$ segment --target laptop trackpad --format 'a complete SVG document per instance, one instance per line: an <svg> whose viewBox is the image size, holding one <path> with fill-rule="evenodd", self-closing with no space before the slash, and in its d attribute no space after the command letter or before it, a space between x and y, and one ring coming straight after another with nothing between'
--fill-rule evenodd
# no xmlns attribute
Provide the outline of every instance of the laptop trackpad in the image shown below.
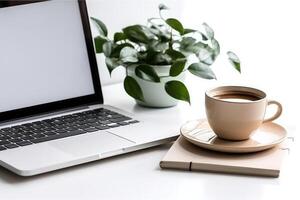
<svg viewBox="0 0 300 200"><path fill-rule="evenodd" d="M104 154L111 151L114 151L131 146L135 144L134 142L104 131L100 131L102 132L96 132L88 134L81 135L73 137L66 138L65 140L58 140L51 142L51 146L52 146L66 153L71 154L77 157L78 156L87 156L100 154Z"/></svg>

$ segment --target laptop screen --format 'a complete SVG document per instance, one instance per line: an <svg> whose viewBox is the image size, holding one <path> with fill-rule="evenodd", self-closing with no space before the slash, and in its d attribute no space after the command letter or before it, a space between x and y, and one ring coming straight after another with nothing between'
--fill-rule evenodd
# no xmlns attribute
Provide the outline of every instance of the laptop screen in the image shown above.
<svg viewBox="0 0 300 200"><path fill-rule="evenodd" d="M80 8L78 2L74 0L63 1L59 0L38 2L15 6L0 8L0 113L13 110L25 108L94 94L95 92L83 24L81 18Z"/></svg>

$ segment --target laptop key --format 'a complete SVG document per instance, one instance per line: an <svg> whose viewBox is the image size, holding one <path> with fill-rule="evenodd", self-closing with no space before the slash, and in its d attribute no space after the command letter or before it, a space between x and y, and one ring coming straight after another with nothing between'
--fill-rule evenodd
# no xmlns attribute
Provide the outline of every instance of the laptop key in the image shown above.
<svg viewBox="0 0 300 200"><path fill-rule="evenodd" d="M15 148L19 146L15 144L7 144L3 146L9 149Z"/></svg>
<svg viewBox="0 0 300 200"><path fill-rule="evenodd" d="M48 132L43 133L48 136L52 135L56 135L58 133L50 131Z"/></svg>
<svg viewBox="0 0 300 200"><path fill-rule="evenodd" d="M121 126L118 124L112 124L107 126L109 126L109 128L113 128Z"/></svg>
<svg viewBox="0 0 300 200"><path fill-rule="evenodd" d="M0 151L1 151L8 149L2 146L0 146Z"/></svg>
<svg viewBox="0 0 300 200"><path fill-rule="evenodd" d="M70 127L66 129L68 132L75 131L79 129L72 127Z"/></svg>
<svg viewBox="0 0 300 200"><path fill-rule="evenodd" d="M96 122L94 123L89 123L89 125L94 127L97 126L102 125L100 123Z"/></svg>
<svg viewBox="0 0 300 200"><path fill-rule="evenodd" d="M19 130L13 129L9 131L12 133L16 133L14 134L21 132Z"/></svg>
<svg viewBox="0 0 300 200"><path fill-rule="evenodd" d="M18 138L16 139L12 139L9 141L15 143L20 142L24 140Z"/></svg>
<svg viewBox="0 0 300 200"><path fill-rule="evenodd" d="M10 144L11 142L6 140L2 140L1 142L0 140L0 145Z"/></svg>
<svg viewBox="0 0 300 200"><path fill-rule="evenodd" d="M99 130L96 128L85 128L87 129L83 129L88 132L94 132Z"/></svg>
<svg viewBox="0 0 300 200"><path fill-rule="evenodd" d="M77 128L84 129L91 128L93 126L89 125L81 125Z"/></svg>
<svg viewBox="0 0 300 200"><path fill-rule="evenodd" d="M129 124L130 123L124 122L118 122L119 125L124 126Z"/></svg>
<svg viewBox="0 0 300 200"><path fill-rule="evenodd" d="M85 122L90 123L94 123L98 121L97 119L91 118L93 119L89 119Z"/></svg>
<svg viewBox="0 0 300 200"><path fill-rule="evenodd" d="M132 124L137 123L140 121L134 120L132 121L128 121L128 123Z"/></svg>
<svg viewBox="0 0 300 200"><path fill-rule="evenodd" d="M55 130L54 132L59 134L64 133L66 133L68 131L64 129L61 130Z"/></svg>
<svg viewBox="0 0 300 200"><path fill-rule="evenodd" d="M32 128L33 127L36 129L40 129L44 126L38 125L33 123L33 124Z"/></svg>
<svg viewBox="0 0 300 200"><path fill-rule="evenodd" d="M23 135L29 136L32 135L36 134L30 131L27 132L24 132Z"/></svg>
<svg viewBox="0 0 300 200"><path fill-rule="evenodd" d="M59 135L53 135L51 136L40 138L30 140L30 142L35 143L39 143L53 140L58 139L63 137L59 137Z"/></svg>
<svg viewBox="0 0 300 200"><path fill-rule="evenodd" d="M47 136L43 134L36 134L32 136L36 138L42 138Z"/></svg>
<svg viewBox="0 0 300 200"><path fill-rule="evenodd" d="M71 131L67 133L71 136L82 134L88 132L84 130L74 130L76 131Z"/></svg>
<svg viewBox="0 0 300 200"><path fill-rule="evenodd" d="M117 118L111 119L108 121L116 123L128 120L128 118L122 117L121 118Z"/></svg>
<svg viewBox="0 0 300 200"><path fill-rule="evenodd" d="M94 127L98 129L98 130L102 130L109 129L109 127L104 125L100 126L102 125L99 125Z"/></svg>
<svg viewBox="0 0 300 200"><path fill-rule="evenodd" d="M26 140L31 140L35 138L31 136L24 136L26 137L21 137L21 139Z"/></svg>
<svg viewBox="0 0 300 200"><path fill-rule="evenodd" d="M30 131L36 134L42 133L46 131L39 129L34 130Z"/></svg>
<svg viewBox="0 0 300 200"><path fill-rule="evenodd" d="M7 136L11 137L11 135L15 134L7 131L5 132L5 136Z"/></svg>
<svg viewBox="0 0 300 200"><path fill-rule="evenodd" d="M103 120L99 122L102 124L108 124L112 123L108 120Z"/></svg>
<svg viewBox="0 0 300 200"><path fill-rule="evenodd" d="M69 132L56 135L52 135L47 137L41 138L39 138L31 140L30 141L34 143L39 143L48 141L53 140L59 139L63 138L77 135L81 134L86 133L86 131L80 130L75 130L77 131L73 131Z"/></svg>
<svg viewBox="0 0 300 200"><path fill-rule="evenodd" d="M15 143L20 146L25 146L33 144L32 143L28 141L24 141L20 142Z"/></svg>
<svg viewBox="0 0 300 200"><path fill-rule="evenodd" d="M2 136L1 135L0 140L7 140L11 138L7 136L6 136Z"/></svg>
<svg viewBox="0 0 300 200"><path fill-rule="evenodd" d="M20 134L14 134L9 137L16 138L22 137L22 135Z"/></svg>

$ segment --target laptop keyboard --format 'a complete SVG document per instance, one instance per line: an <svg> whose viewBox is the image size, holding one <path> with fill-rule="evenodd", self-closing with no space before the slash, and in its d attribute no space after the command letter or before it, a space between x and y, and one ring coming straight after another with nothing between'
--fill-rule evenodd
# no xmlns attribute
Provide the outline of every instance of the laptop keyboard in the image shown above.
<svg viewBox="0 0 300 200"><path fill-rule="evenodd" d="M0 151L34 144L49 141L82 134L128 125L140 122L131 118L109 110L102 108L98 108L100 109L91 110L73 114L48 119L24 124L1 129L0 130Z"/></svg>

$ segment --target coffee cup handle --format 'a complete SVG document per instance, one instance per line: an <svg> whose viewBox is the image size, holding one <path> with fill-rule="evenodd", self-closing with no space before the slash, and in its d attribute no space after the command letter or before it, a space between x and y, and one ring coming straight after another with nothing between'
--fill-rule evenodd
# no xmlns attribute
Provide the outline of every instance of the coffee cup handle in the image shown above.
<svg viewBox="0 0 300 200"><path fill-rule="evenodd" d="M278 118L282 113L282 105L278 102L273 100L269 100L267 104L267 106L271 105L273 104L277 106L277 110L275 114L273 116L266 119L265 118L263 122L265 123L266 122L270 122Z"/></svg>

